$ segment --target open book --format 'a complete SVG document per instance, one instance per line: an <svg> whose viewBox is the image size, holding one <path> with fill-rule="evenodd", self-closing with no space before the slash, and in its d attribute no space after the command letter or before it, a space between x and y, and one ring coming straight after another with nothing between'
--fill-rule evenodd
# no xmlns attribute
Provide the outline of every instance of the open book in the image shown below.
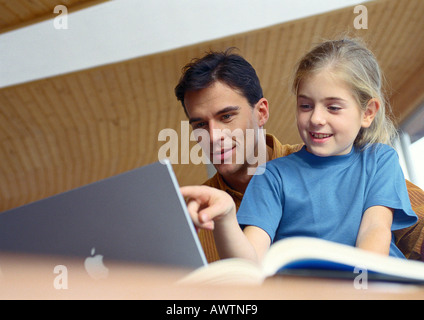
<svg viewBox="0 0 424 320"><path fill-rule="evenodd" d="M396 282L420 284L424 285L424 262L412 261L375 254L367 251L344 245L319 239L302 237L295 237L279 241L272 245L265 257L261 266L249 261L241 259L228 259L212 263L195 271L182 280L179 284L200 284L204 285L227 284L240 284L255 285L263 283L267 278L277 275L286 274L315 277L344 278L353 279L366 272L367 280L372 280Z"/></svg>

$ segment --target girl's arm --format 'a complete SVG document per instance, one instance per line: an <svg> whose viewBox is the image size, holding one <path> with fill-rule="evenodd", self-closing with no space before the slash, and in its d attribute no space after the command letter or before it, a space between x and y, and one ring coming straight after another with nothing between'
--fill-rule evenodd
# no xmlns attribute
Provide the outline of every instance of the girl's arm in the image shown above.
<svg viewBox="0 0 424 320"><path fill-rule="evenodd" d="M221 258L243 258L259 262L271 244L271 240L267 233L260 228L249 226L242 231L238 223L236 216L236 207L232 198L225 192L217 189L204 186L182 187L180 192L187 200L187 206L191 217L196 227L214 231L214 235L217 248Z"/></svg>
<svg viewBox="0 0 424 320"><path fill-rule="evenodd" d="M356 245L359 248L386 255L389 255L390 251L390 245L392 237L391 228L393 221L394 210L383 206L377 206L368 208L365 212L361 223Z"/></svg>

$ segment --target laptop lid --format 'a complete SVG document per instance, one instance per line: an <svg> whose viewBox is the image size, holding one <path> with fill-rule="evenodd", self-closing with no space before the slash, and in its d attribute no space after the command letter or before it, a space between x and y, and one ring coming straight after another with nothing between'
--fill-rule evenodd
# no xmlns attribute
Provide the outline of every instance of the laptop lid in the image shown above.
<svg viewBox="0 0 424 320"><path fill-rule="evenodd" d="M105 265L110 261L134 262L194 269L206 265L206 259L188 212L170 162L166 160L140 168L46 199L21 207L0 214L0 251L18 253L74 257L82 258L87 261L95 257L103 256Z"/></svg>

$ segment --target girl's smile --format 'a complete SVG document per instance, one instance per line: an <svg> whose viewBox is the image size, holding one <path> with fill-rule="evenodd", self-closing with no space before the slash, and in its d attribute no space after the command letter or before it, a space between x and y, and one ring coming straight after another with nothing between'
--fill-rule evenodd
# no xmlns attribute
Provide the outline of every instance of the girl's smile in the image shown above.
<svg viewBox="0 0 424 320"><path fill-rule="evenodd" d="M310 132L311 137L312 141L318 143L323 143L325 142L334 135L331 134L319 133L314 132Z"/></svg>

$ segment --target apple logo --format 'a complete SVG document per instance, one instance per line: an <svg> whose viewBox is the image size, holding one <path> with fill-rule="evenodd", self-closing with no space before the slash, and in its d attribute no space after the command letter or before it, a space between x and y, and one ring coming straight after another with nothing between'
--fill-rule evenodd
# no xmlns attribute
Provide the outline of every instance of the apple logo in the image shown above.
<svg viewBox="0 0 424 320"><path fill-rule="evenodd" d="M108 268L106 268L103 262L103 256L101 255L95 255L95 249L94 247L91 251L91 257L86 258L84 265L87 272L90 276L91 277L96 280L105 279L108 277L109 272Z"/></svg>

